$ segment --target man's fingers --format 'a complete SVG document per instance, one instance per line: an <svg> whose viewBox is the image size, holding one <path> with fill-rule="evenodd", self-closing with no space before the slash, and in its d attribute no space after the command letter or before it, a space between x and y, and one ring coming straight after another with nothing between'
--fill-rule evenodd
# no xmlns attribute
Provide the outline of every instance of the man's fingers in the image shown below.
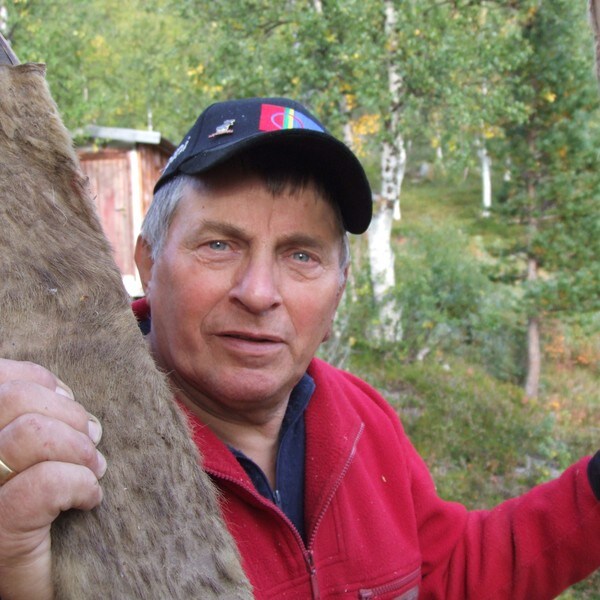
<svg viewBox="0 0 600 600"><path fill-rule="evenodd" d="M33 413L45 416L50 416L63 421L75 429L90 436L96 444L99 440L101 429L97 421L79 404L63 393L58 393L54 390L36 382L13 379L0 384L0 429L4 428L15 419L24 414Z"/></svg>
<svg viewBox="0 0 600 600"><path fill-rule="evenodd" d="M37 364L26 361L16 361L8 359L0 358L0 384L4 383L11 380L20 380L33 382L43 386L53 391L58 389L67 396L73 398L72 392L68 386L47 369Z"/></svg>
<svg viewBox="0 0 600 600"><path fill-rule="evenodd" d="M102 501L102 490L98 481L106 469L106 460L95 448L101 436L101 427L98 421L73 399L72 391L48 370L33 363L0 359L0 459L17 474L0 486L0 597L52 599L53 595L51 579L50 546L50 525L62 511L73 509L90 510Z"/></svg>
<svg viewBox="0 0 600 600"><path fill-rule="evenodd" d="M101 453L97 451L92 441L88 435L74 429L63 421L40 414L32 413L17 417L0 431L0 458L13 470L19 474L38 463L48 461L56 461L77 464L87 467L95 473L97 477L101 477L106 469L106 462Z"/></svg>
<svg viewBox="0 0 600 600"><path fill-rule="evenodd" d="M102 490L96 475L89 469L80 465L56 462L46 462L37 464L23 472L0 488L0 535L3 539L0 546L5 546L9 539L20 539L23 533L41 530L49 526L61 511L72 509L90 510L100 504L102 497Z"/></svg>
<svg viewBox="0 0 600 600"><path fill-rule="evenodd" d="M69 387L48 370L37 364L25 361L16 361L0 358L0 430L21 414L35 413L56 418L63 421L79 431L87 434L97 444L101 435L101 427L98 421L73 399L73 394Z"/></svg>

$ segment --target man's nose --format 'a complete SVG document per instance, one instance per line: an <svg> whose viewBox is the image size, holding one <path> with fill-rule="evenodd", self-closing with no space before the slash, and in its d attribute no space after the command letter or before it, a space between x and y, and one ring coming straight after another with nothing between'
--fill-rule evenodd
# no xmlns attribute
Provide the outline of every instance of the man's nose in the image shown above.
<svg viewBox="0 0 600 600"><path fill-rule="evenodd" d="M261 313L267 311L280 304L282 300L280 292L279 270L277 268L276 261L262 257L249 260L239 268L229 296L242 304L250 311L254 313Z"/></svg>

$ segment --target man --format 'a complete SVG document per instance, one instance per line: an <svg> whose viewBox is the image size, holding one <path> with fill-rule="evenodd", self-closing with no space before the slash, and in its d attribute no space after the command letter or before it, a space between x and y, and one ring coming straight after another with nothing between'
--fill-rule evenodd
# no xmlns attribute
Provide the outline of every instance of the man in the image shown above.
<svg viewBox="0 0 600 600"><path fill-rule="evenodd" d="M346 232L363 233L370 221L371 195L362 167L352 153L338 141L303 106L284 98L238 100L212 105L200 116L161 175L135 253L146 296L133 306L158 364L169 376L177 400L188 416L193 436L204 457L202 467L219 487L223 514L257 598L347 598L550 599L600 565L600 455L580 460L559 479L488 511L469 512L462 506L439 499L425 465L411 446L393 409L367 384L314 358L318 345L327 338L349 269ZM48 529L58 512L72 507L88 509L102 501L99 480L107 466L94 447L100 436L99 425L74 403L67 387L42 368L0 360L0 430L0 457L4 484L0 489L0 597L5 598L50 597ZM27 436L33 414L40 433Z"/></svg>

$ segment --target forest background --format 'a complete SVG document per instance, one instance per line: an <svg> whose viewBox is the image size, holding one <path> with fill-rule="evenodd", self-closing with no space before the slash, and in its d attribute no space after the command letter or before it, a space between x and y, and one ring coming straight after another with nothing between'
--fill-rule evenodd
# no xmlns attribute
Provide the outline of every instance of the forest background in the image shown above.
<svg viewBox="0 0 600 600"><path fill-rule="evenodd" d="M594 72L593 43L584 0L336 0L0 0L0 29L23 61L46 62L49 85L67 126L73 133L90 124L141 129L152 128L177 144L201 110L215 100L245 96L290 96L306 104L362 158L374 191L375 220L366 236L352 239L353 270L332 340L321 350L324 358L371 381L395 405L415 445L429 464L442 496L478 508L492 505L556 474L578 457L596 451L600 438L600 96ZM600 599L600 574L564 593L563 598Z"/></svg>

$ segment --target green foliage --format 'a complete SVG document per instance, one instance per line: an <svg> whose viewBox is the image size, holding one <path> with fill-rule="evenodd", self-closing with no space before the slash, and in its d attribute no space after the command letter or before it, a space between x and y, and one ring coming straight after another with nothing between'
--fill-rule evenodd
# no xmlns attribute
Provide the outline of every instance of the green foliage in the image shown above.
<svg viewBox="0 0 600 600"><path fill-rule="evenodd" d="M189 29L174 0L93 0L75 3L65 0L49 2L34 0L12 0L6 2L9 29L8 37L21 61L46 63L49 85L67 126L73 130L91 123L143 129L151 122L157 125L163 135L178 140L210 96L197 83L196 76L209 49L202 42L205 36L199 28Z"/></svg>
<svg viewBox="0 0 600 600"><path fill-rule="evenodd" d="M532 10L523 28L524 41L534 50L519 69L512 96L527 106L529 115L526 122L519 122L508 128L506 153L510 156L513 173L500 214L523 225L522 235L513 249L517 252L524 252L540 267L539 277L525 286L531 314L564 313L598 310L600 293L600 173L597 148L600 141L597 84L593 77L591 43L584 12L577 3L560 0Z"/></svg>
<svg viewBox="0 0 600 600"><path fill-rule="evenodd" d="M370 135L379 141L390 134L384 126L393 108L388 87L387 59L396 64L403 81L400 126L405 139L420 138L444 144L451 157L469 154L473 132L491 131L501 120L523 114L522 104L504 93L515 67L527 53L527 47L520 43L519 16L530 6L526 1L519 10L496 2L483 7L471 2L442 3L432 0L405 3L399 12L394 43L384 30L384 1L323 2L321 12L314 1L232 0L224 3L205 0L91 0L84 2L25 0L7 0L9 37L21 59L47 62L49 82L69 128L74 129L90 123L131 127L146 127L150 114L159 131L177 141L203 106L214 100L235 96L290 95L308 104L338 135L349 122L371 113L379 119L379 131Z"/></svg>
<svg viewBox="0 0 600 600"><path fill-rule="evenodd" d="M420 230L405 230L405 235L397 253L397 292L399 303L403 308L403 327L406 341L411 340L410 354L414 353L427 344L446 345L454 340L467 338L479 311L481 301L491 285L476 262L466 250L469 242L459 230L442 227L434 227L431 223Z"/></svg>
<svg viewBox="0 0 600 600"><path fill-rule="evenodd" d="M503 136L502 128L507 121L520 121L526 117L526 106L520 101L509 97L507 93L515 74L530 52L528 45L523 43L520 21L532 2L512 3L488 3L456 2L452 3L427 3L415 10L412 23L401 33L404 42L402 63L407 89L407 104L414 109L405 111L404 126L408 125L408 136L415 140L424 135L431 143L444 149L446 163L472 167L476 159L475 146L483 140L487 143ZM417 124L417 128L410 127L411 122Z"/></svg>
<svg viewBox="0 0 600 600"><path fill-rule="evenodd" d="M387 351L394 359L404 363L409 363L440 351L448 352L479 365L497 378L515 383L521 382L523 375L523 357L524 321L519 297L511 286L493 284L487 274L487 265L475 257L472 244L464 233L452 226L438 226L424 218L417 227L402 229L405 233L396 246L397 284L394 293L402 310L402 341L392 346L378 345L379 350ZM352 275L345 298L338 311L334 337L321 349L321 355L331 362L343 367L351 355L374 352L370 332L378 323L377 308L373 302L368 274L355 258ZM359 241L354 240L355 255L361 256Z"/></svg>
<svg viewBox="0 0 600 600"><path fill-rule="evenodd" d="M210 24L214 42L206 72L206 76L220 84L222 96L240 95L245 96L290 95L304 102L319 114L332 130L339 133L349 117L348 97L361 93L360 110L373 106L381 91L381 84L385 82L380 52L384 41L378 37L384 20L380 2L364 3L356 0L327 4L322 12L317 11L313 3L306 0L292 3L261 0L246 0L235 2L187 2L187 9L190 16L202 7Z"/></svg>

